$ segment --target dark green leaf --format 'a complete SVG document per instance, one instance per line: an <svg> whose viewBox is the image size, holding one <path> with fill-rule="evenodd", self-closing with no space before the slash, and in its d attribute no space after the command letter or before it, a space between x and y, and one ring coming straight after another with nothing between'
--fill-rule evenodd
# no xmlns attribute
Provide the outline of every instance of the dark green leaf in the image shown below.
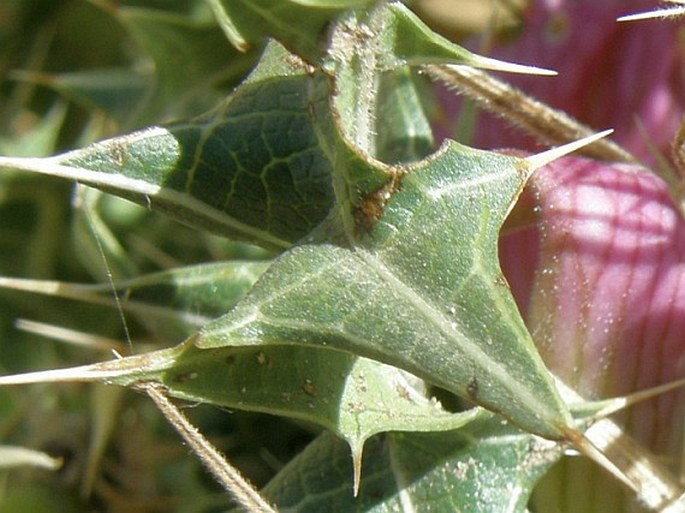
<svg viewBox="0 0 685 513"><path fill-rule="evenodd" d="M240 54L227 42L222 32L210 19L204 20L193 19L189 16L151 9L131 7L121 7L113 12L114 16L125 28L137 44L154 63L153 87L148 92L147 103L138 118L136 126L166 118L187 115L187 109L184 104L194 101L192 113L201 112L214 105L221 97L215 86L221 81L236 82L254 65L256 53Z"/></svg>
<svg viewBox="0 0 685 513"><path fill-rule="evenodd" d="M326 216L333 202L331 183L331 157L320 144L321 132L332 133L332 115L328 106L330 88L329 79L322 73L307 74L303 68L296 65L292 76L274 76L260 68L258 72L262 78L239 87L229 100L211 115L192 121L152 128L106 141L55 158L23 160L4 158L0 165L71 178L163 212L191 226L250 241L271 248L283 249L308 233ZM281 61L288 55L276 49L280 57L271 61Z"/></svg>
<svg viewBox="0 0 685 513"><path fill-rule="evenodd" d="M326 29L331 22L347 8L368 4L369 0L327 0L323 1L273 0L220 0L223 13L230 22L231 30L228 34L231 41L237 48L243 49L268 37L273 38L298 55L312 62L318 62L325 53L326 41Z"/></svg>
<svg viewBox="0 0 685 513"><path fill-rule="evenodd" d="M368 442L365 451L360 492L357 498L353 497L350 476L352 462L345 446L329 435L323 434L280 472L264 491L283 513L312 513L322 511L351 512L378 512L435 511L473 513L525 513L529 495L538 480L561 455L560 447L500 424L496 417L484 416L459 430L440 433L393 433L376 437Z"/></svg>

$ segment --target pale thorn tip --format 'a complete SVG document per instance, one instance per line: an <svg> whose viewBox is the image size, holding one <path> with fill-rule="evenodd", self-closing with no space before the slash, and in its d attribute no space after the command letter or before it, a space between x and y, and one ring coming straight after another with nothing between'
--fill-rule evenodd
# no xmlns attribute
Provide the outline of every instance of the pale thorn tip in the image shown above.
<svg viewBox="0 0 685 513"><path fill-rule="evenodd" d="M685 5L680 7L669 7L646 12L622 16L616 19L619 22L624 22L637 21L651 19L665 19L685 15ZM683 2L672 2L681 4Z"/></svg>
<svg viewBox="0 0 685 513"><path fill-rule="evenodd" d="M614 129L609 129L580 139L528 157L525 159L531 172L575 151L584 147L613 133Z"/></svg>
<svg viewBox="0 0 685 513"><path fill-rule="evenodd" d="M445 66L449 68L454 67L461 67L466 66L495 71L499 71L520 74L547 76L555 76L558 74L556 71L535 66L512 63L482 56L474 56L474 58L469 64L446 64Z"/></svg>
<svg viewBox="0 0 685 513"><path fill-rule="evenodd" d="M0 386L45 383L68 382L82 382L103 381L109 378L114 378L126 374L126 370L119 369L109 370L101 370L94 364L61 369L38 371L2 376L0 376Z"/></svg>

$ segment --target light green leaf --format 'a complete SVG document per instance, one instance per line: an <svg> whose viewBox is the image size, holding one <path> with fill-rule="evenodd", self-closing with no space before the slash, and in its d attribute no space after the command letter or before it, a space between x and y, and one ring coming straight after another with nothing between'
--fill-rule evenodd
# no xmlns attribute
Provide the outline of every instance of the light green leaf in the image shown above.
<svg viewBox="0 0 685 513"><path fill-rule="evenodd" d="M379 160L392 164L416 161L425 157L434 150L433 133L425 114L414 81L414 77L408 67L403 67L382 74L379 81L378 94L378 100L375 131L377 139L376 146L378 150L377 156Z"/></svg>
<svg viewBox="0 0 685 513"><path fill-rule="evenodd" d="M210 320L224 313L243 297L261 274L269 267L270 261L233 261L201 264L164 271L115 282L115 290L121 301L117 303L112 296L112 284L80 284L55 281L0 277L0 287L106 305L116 308L121 307L127 312L134 313L149 321L153 318L167 323L172 320L196 329Z"/></svg>
<svg viewBox="0 0 685 513"><path fill-rule="evenodd" d="M459 430L440 433L393 433L373 438L366 445L362 472L363 478L359 495L355 498L351 492L350 468L352 463L345 446L329 435L323 434L286 466L264 490L265 495L284 513L312 513L322 511L358 511L380 513L415 511L440 511L460 513L525 513L529 495L537 481L561 455L561 447L503 425L496 417L484 416Z"/></svg>
<svg viewBox="0 0 685 513"><path fill-rule="evenodd" d="M278 258L243 301L223 317L205 326L193 342L202 349L226 346L288 344L332 347L395 365L467 399L503 414L525 429L552 438L563 438L566 431L572 431L570 416L534 346L499 269L496 240L504 218L526 180L528 163L517 158L470 150L451 143L427 159L410 167L385 206L376 202L362 210L378 209L352 226L341 217L323 225L317 235ZM345 205L347 189L343 185L336 189L339 204Z"/></svg>

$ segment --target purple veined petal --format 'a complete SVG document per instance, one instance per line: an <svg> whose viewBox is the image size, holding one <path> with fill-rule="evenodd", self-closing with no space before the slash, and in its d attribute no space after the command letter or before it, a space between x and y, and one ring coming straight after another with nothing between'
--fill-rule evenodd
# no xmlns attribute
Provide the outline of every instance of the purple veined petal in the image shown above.
<svg viewBox="0 0 685 513"><path fill-rule="evenodd" d="M531 0L523 18L521 33L511 41L495 44L487 55L507 61L524 62L558 71L557 77L506 76L505 80L530 95L592 127L614 127L614 140L648 165L655 163L650 145L668 157L673 136L685 112L685 47L682 43L683 24L677 22L617 23L616 18L623 14L649 9L654 6L653 0ZM471 145L483 148L515 147L536 151L540 148L531 137L486 113L478 116ZM448 94L440 94L445 110L437 127L439 135L450 137L453 133L452 123L458 118L459 102ZM480 41L474 41L471 49L482 52Z"/></svg>
<svg viewBox="0 0 685 513"><path fill-rule="evenodd" d="M589 398L602 398L625 394L685 377L685 223L669 197L665 183L648 171L634 166L600 163L582 158L564 158L534 173L528 188L528 202L524 201L513 212L534 217L535 224L501 237L500 256L502 267L528 326L547 365L567 383ZM625 419L629 431L652 450L668 453L680 443L685 394L676 391L632 408Z"/></svg>

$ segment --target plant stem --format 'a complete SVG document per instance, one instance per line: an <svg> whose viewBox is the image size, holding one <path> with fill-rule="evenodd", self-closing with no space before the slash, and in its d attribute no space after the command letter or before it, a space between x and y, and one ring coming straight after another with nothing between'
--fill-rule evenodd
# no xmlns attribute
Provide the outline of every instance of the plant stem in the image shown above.
<svg viewBox="0 0 685 513"><path fill-rule="evenodd" d="M167 397L165 388L159 383L146 382L136 386L145 392L155 403L167 420L176 430L195 453L218 482L247 512L270 513L278 513L240 473L190 422L185 416Z"/></svg>
<svg viewBox="0 0 685 513"><path fill-rule="evenodd" d="M423 68L432 79L442 81L450 88L473 99L480 107L514 124L535 137L542 143L553 145L563 144L595 134L596 130L584 125L566 114L552 108L484 71L468 66L427 65ZM637 159L618 145L606 140L600 140L580 150L585 155L603 160L638 163Z"/></svg>

